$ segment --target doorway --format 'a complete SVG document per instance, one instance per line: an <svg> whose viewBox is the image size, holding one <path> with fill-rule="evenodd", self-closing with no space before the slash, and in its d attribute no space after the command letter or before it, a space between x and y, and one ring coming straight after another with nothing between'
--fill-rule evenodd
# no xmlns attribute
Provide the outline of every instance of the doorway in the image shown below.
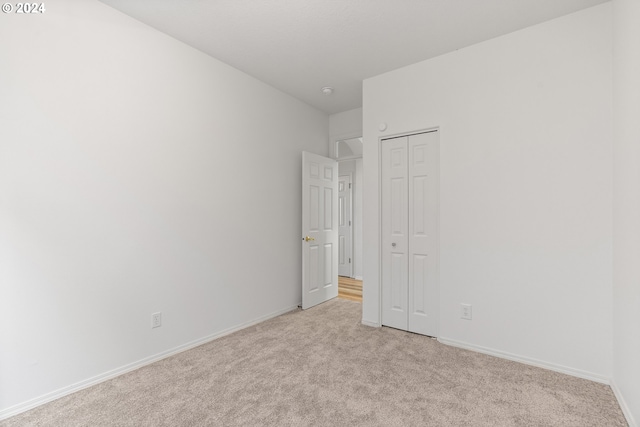
<svg viewBox="0 0 640 427"><path fill-rule="evenodd" d="M362 301L362 256L363 250L362 239L362 200L363 178L362 172L363 152L361 136L352 136L335 141L334 151L335 157L338 161L339 189L339 200L338 204L339 214L339 296L350 300Z"/></svg>

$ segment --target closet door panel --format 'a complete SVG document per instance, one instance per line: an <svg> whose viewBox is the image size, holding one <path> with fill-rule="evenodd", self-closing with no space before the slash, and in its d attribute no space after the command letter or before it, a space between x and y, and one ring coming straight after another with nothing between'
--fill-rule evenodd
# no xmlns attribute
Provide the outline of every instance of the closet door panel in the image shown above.
<svg viewBox="0 0 640 427"><path fill-rule="evenodd" d="M407 330L408 326L408 227L408 151L408 138L404 137L382 141L381 152L381 172L382 180L381 184L382 208L381 215L382 231L382 325Z"/></svg>
<svg viewBox="0 0 640 427"><path fill-rule="evenodd" d="M438 279L438 206L438 166L439 162L438 143L438 136L436 132L413 135L408 138L408 254L408 331L437 337Z"/></svg>

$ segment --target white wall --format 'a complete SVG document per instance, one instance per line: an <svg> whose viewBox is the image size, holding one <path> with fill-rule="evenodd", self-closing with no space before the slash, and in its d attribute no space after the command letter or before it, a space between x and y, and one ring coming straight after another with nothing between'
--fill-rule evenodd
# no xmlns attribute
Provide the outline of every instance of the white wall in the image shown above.
<svg viewBox="0 0 640 427"><path fill-rule="evenodd" d="M640 322L637 315L640 311L640 217L640 78L640 4L637 0L613 0L614 46L614 215L614 294L613 305L614 327L614 343L613 386L631 425L639 425L640 421L640 337Z"/></svg>
<svg viewBox="0 0 640 427"><path fill-rule="evenodd" d="M354 191L354 198L355 202L354 213L356 220L354 224L354 244L355 256L354 275L356 279L363 280L363 167L362 169L363 159L355 159L355 174L357 186Z"/></svg>
<svg viewBox="0 0 640 427"><path fill-rule="evenodd" d="M56 395L56 391L94 377L217 333L296 306L300 303L301 150L328 155L328 116L236 70L95 1L66 0L48 4L44 16L3 15L0 29L0 197L0 417ZM151 312L163 312L163 327L151 330Z"/></svg>
<svg viewBox="0 0 640 427"><path fill-rule="evenodd" d="M378 183L379 137L440 127L440 296L439 337L444 341L507 356L605 382L611 376L612 350L612 64L611 7L608 3L366 80L364 84L364 291L363 324L379 324L379 187ZM473 321L460 320L460 303L473 304ZM388 123L387 131L378 132L378 123Z"/></svg>
<svg viewBox="0 0 640 427"><path fill-rule="evenodd" d="M353 251L352 255L353 265L353 277L362 281L362 262L363 258L362 253L362 226L363 222L362 211L362 165L363 159L359 159L343 160L339 162L339 175L351 174L352 178L352 202L353 236Z"/></svg>

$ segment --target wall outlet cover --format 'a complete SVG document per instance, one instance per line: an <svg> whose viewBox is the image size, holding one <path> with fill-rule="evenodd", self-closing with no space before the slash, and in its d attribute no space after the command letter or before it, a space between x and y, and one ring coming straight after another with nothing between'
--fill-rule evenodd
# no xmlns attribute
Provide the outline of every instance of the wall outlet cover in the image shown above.
<svg viewBox="0 0 640 427"><path fill-rule="evenodd" d="M152 313L152 328L157 328L161 326L162 324L162 312Z"/></svg>
<svg viewBox="0 0 640 427"><path fill-rule="evenodd" d="M472 306L469 304L461 304L461 318L467 320L471 320L472 318Z"/></svg>

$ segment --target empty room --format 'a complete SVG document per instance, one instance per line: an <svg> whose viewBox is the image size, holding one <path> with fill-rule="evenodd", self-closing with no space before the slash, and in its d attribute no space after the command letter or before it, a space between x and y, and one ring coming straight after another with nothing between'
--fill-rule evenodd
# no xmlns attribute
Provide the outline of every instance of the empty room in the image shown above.
<svg viewBox="0 0 640 427"><path fill-rule="evenodd" d="M4 2L0 16L0 426L525 426L640 426L640 184L640 4L637 0L331 0L58 0L33 3Z"/></svg>

